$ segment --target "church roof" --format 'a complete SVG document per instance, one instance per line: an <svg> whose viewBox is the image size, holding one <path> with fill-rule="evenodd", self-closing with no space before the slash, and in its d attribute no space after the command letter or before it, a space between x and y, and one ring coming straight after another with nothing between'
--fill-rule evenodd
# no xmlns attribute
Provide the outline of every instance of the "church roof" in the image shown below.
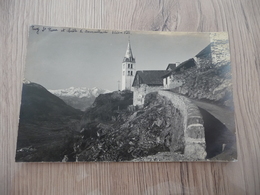
<svg viewBox="0 0 260 195"><path fill-rule="evenodd" d="M128 43L126 51L125 56L123 60L123 62L135 62L135 60L133 56L131 48L130 41L128 41Z"/></svg>
<svg viewBox="0 0 260 195"><path fill-rule="evenodd" d="M163 86L163 79L162 77L166 74L170 72L166 70L144 70L142 71L137 71L135 75L135 76L132 87L133 86L140 86L140 84L147 84L149 86Z"/></svg>

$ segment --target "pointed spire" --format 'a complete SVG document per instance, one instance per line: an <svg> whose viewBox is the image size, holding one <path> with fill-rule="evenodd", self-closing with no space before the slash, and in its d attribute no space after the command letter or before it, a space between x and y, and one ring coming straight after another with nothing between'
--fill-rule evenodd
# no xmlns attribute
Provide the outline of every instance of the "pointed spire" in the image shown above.
<svg viewBox="0 0 260 195"><path fill-rule="evenodd" d="M128 43L125 55L123 62L127 62L126 61L130 62L134 62L136 60L133 58L132 49L131 51L130 37L128 39Z"/></svg>
<svg viewBox="0 0 260 195"><path fill-rule="evenodd" d="M128 44L125 56L127 58L133 58L133 56L131 48L130 41L128 41Z"/></svg>

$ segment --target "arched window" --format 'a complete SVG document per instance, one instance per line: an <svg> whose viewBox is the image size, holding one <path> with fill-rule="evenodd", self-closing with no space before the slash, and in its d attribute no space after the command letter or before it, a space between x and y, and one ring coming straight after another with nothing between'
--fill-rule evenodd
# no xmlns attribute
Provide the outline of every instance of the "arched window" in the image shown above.
<svg viewBox="0 0 260 195"><path fill-rule="evenodd" d="M131 71L131 77L133 75L133 71Z"/></svg>

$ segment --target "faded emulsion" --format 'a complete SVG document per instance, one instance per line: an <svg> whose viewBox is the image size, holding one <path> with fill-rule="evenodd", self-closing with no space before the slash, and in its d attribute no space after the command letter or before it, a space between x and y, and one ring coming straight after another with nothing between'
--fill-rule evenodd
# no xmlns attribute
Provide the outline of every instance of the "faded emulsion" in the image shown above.
<svg viewBox="0 0 260 195"><path fill-rule="evenodd" d="M30 32L25 72L25 78L23 84L18 132L16 158L16 162L69 162L92 161L140 162L211 161L217 162L228 161L235 161L237 157L230 57L227 33L185 33L126 31L95 29L84 29L61 27L51 27L34 25L30 27Z"/></svg>

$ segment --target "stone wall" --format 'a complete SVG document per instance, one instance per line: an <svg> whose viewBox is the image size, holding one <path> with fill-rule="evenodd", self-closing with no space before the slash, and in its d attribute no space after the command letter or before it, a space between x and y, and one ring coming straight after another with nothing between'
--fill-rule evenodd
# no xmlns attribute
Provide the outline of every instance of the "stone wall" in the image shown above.
<svg viewBox="0 0 260 195"><path fill-rule="evenodd" d="M156 92L163 88L163 86L149 86L145 84L141 84L140 87L133 87L133 91L134 95L133 96L133 105L136 106L143 106L146 94L153 92Z"/></svg>
<svg viewBox="0 0 260 195"><path fill-rule="evenodd" d="M229 47L228 34L225 32L216 32L214 33L210 33L210 37L212 56L212 63L215 65L224 65L222 64L230 63L230 56Z"/></svg>
<svg viewBox="0 0 260 195"><path fill-rule="evenodd" d="M206 155L206 151L205 132L203 124L203 119L197 106L194 104L187 98L183 96L167 91L159 90L158 94L170 100L174 107L176 107L182 113L184 120L183 126L184 132L184 138L185 142L184 155L188 156L194 159L194 160L198 160L205 159Z"/></svg>

